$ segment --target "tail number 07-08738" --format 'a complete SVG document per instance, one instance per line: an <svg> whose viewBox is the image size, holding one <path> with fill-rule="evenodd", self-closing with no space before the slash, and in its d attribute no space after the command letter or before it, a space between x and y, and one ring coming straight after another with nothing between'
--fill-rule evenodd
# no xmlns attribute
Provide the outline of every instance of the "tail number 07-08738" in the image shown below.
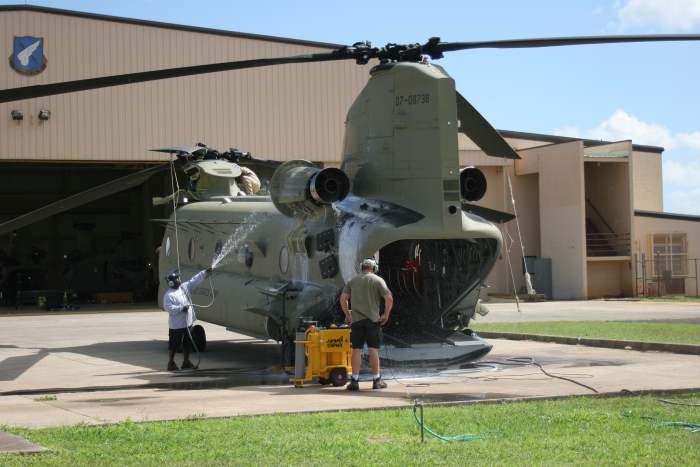
<svg viewBox="0 0 700 467"><path fill-rule="evenodd" d="M425 104L429 103L429 94L414 94L406 96L396 96L395 101L395 106L400 106L404 104L410 105Z"/></svg>

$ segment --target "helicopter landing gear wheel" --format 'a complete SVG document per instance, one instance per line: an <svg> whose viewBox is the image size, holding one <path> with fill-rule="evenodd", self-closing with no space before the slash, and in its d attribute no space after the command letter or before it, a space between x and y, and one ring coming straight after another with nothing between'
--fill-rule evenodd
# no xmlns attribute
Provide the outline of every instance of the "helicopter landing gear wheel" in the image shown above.
<svg viewBox="0 0 700 467"><path fill-rule="evenodd" d="M284 368L293 367L295 366L295 354L296 346L291 338L286 338L282 340L281 355L282 364Z"/></svg>
<svg viewBox="0 0 700 467"><path fill-rule="evenodd" d="M344 368L336 368L330 372L330 381L333 386L338 387L344 386L347 382L348 378L347 370Z"/></svg>
<svg viewBox="0 0 700 467"><path fill-rule="evenodd" d="M191 332L193 343L195 344L196 348L199 352L204 352L206 349L206 334L204 328L200 325L196 325L192 328Z"/></svg>

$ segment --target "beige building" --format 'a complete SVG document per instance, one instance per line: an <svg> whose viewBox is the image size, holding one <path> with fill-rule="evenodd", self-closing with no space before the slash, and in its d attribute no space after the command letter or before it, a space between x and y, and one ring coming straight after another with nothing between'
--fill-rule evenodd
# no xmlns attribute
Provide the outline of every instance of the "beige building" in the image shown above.
<svg viewBox="0 0 700 467"><path fill-rule="evenodd" d="M306 159L332 167L340 164L346 112L369 78L369 67L346 61L278 66L170 79L18 101L0 104L0 191L5 202L0 205L0 223L60 199L167 160L168 156L148 149L204 143L222 151L233 147L267 160ZM575 299L657 292L695 294L695 245L700 246L700 224L696 217L664 214L661 175L662 148L635 145L628 141L612 143L504 131L500 132L521 155L523 160L504 162L484 155L473 143L460 133L460 164L478 166L487 176L489 189L481 205L513 213L510 190L511 183L526 260L536 286L556 299ZM0 46L10 61L0 68L0 88L5 89L168 68L329 51L340 45L190 27L22 5L0 7ZM52 217L0 237L1 291L6 299L21 288L112 290L144 283L143 298L154 290L147 285L158 279L153 270L155 245L159 244L163 229L148 219L168 217L164 206L151 207L150 198L171 193L170 178L159 173L142 185ZM502 226L506 243L503 256L488 280L489 292L518 293L525 284L519 231L514 221ZM635 263L643 253L650 261L645 269Z"/></svg>
<svg viewBox="0 0 700 467"><path fill-rule="evenodd" d="M630 141L608 142L505 131L499 131L523 159L506 163L486 156L466 138L460 141L460 165L475 165L485 173L490 189L479 205L514 213L510 185L517 212L524 253L535 290L556 299L575 299L655 295L659 293L697 295L697 257L700 252L700 217L663 213L662 160L663 148L634 144ZM491 293L521 293L526 286L518 225L513 221L501 226L506 242L503 256L487 281ZM533 270L541 258L546 260L542 272Z"/></svg>

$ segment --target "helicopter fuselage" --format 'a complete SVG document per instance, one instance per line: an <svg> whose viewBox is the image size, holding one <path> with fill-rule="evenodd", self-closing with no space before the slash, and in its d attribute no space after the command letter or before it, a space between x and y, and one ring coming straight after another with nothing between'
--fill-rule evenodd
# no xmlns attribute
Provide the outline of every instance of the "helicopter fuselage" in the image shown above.
<svg viewBox="0 0 700 467"><path fill-rule="evenodd" d="M482 285L500 255L502 236L494 224L461 209L460 172L457 139L458 125L455 83L441 67L425 63L388 63L372 68L372 78L348 112L342 171L323 173L306 161L289 161L278 168L271 182L271 196L236 196L235 184L216 179L225 170L224 161L209 171L213 182L201 201L180 206L169 219L160 255L160 276L180 268L184 280L209 266L216 266L209 288L205 282L193 295L193 303L212 305L197 309L198 318L256 338L281 340L289 338L301 318L338 323L344 321L337 300L346 282L356 273L363 258L378 255L380 273L394 294L394 310L385 328L385 360L408 362L427 360L454 361L477 358L489 352L490 346L464 329L474 315ZM325 202L324 193L342 192L343 183L349 183L349 190ZM167 288L161 283L161 297Z"/></svg>

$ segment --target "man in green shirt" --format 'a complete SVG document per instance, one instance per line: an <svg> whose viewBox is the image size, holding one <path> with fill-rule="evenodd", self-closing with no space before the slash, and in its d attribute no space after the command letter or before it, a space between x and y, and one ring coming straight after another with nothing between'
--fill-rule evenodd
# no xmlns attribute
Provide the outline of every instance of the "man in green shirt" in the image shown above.
<svg viewBox="0 0 700 467"><path fill-rule="evenodd" d="M346 323L351 326L351 342L353 350L352 359L352 377L347 390L359 390L359 375L362 350L366 341L369 351L369 361L373 375L373 389L382 389L388 386L381 378L379 354L379 348L381 344L381 326L387 322L393 303L393 297L384 280L375 274L379 270L375 258L366 258L362 263L362 273L355 276L348 281L340 296L340 304L346 316ZM380 304L380 298L384 298L385 304L385 311L383 315L379 316ZM349 308L348 299L352 299L352 312Z"/></svg>

